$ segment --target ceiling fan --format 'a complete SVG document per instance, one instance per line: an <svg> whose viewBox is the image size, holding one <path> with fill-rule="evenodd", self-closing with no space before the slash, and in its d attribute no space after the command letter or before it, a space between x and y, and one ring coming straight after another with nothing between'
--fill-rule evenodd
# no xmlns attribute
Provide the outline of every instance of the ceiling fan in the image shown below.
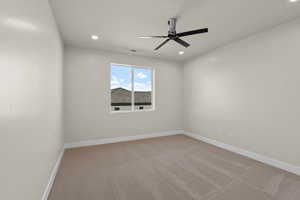
<svg viewBox="0 0 300 200"><path fill-rule="evenodd" d="M168 22L169 28L168 35L166 36L142 36L138 38L142 38L146 39L151 38L166 38L166 40L162 42L159 46L154 49L155 51L159 49L164 45L171 40L172 40L178 43L186 48L190 46L190 44L179 38L183 37L198 34L206 33L208 32L208 28L199 29L185 32L177 33L176 32L176 25L177 19L175 18L170 18L170 19Z"/></svg>

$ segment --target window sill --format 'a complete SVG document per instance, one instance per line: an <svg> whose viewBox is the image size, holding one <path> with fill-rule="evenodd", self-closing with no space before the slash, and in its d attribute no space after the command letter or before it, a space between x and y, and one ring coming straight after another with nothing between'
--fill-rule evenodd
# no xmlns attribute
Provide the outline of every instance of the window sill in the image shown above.
<svg viewBox="0 0 300 200"><path fill-rule="evenodd" d="M147 110L135 110L121 111L110 111L111 114L126 113L134 113L149 112L153 112L156 110L154 109L149 109Z"/></svg>

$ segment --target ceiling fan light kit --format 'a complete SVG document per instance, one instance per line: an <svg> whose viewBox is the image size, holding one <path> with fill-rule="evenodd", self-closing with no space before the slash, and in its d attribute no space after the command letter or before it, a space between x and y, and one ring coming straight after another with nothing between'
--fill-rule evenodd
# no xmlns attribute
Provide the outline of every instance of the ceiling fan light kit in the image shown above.
<svg viewBox="0 0 300 200"><path fill-rule="evenodd" d="M155 51L159 49L171 40L172 40L185 47L186 48L190 46L190 44L180 38L192 35L206 33L208 32L208 28L199 29L185 32L177 33L176 30L176 25L177 19L175 18L170 18L170 19L168 22L169 28L168 35L166 36L142 36L138 38L142 38L144 39L153 38L166 38L159 46L154 49Z"/></svg>

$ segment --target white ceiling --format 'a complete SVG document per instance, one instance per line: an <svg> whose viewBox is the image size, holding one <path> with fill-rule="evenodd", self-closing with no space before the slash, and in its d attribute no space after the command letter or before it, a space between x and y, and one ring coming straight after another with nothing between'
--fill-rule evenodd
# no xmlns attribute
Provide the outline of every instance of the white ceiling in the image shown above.
<svg viewBox="0 0 300 200"><path fill-rule="evenodd" d="M276 25L293 19L300 16L300 1L295 3L290 3L289 0L50 0L62 34L65 43L83 47L95 48L105 50L157 57L166 59L185 60L213 49ZM163 41L160 39L140 39L136 36L145 35L166 35L168 28L167 22L169 18L174 16L178 17L177 32L181 32L205 27L209 27L209 34L197 35L183 38L192 45L186 49L172 41L167 44L158 51L152 50ZM99 35L99 41L94 41L89 38L93 34ZM177 55L179 50L184 50L185 54L182 56ZM136 53L129 52L130 49L137 49Z"/></svg>

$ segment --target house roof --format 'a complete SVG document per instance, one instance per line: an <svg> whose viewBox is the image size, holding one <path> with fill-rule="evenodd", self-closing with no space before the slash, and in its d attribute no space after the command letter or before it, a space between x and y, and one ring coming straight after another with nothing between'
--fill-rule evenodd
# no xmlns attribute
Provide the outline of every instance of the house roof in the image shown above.
<svg viewBox="0 0 300 200"><path fill-rule="evenodd" d="M116 89L111 89L111 104L112 106L131 105L131 91L128 90L123 88L114 88ZM135 105L151 105L151 91L136 91L134 92L135 100Z"/></svg>

